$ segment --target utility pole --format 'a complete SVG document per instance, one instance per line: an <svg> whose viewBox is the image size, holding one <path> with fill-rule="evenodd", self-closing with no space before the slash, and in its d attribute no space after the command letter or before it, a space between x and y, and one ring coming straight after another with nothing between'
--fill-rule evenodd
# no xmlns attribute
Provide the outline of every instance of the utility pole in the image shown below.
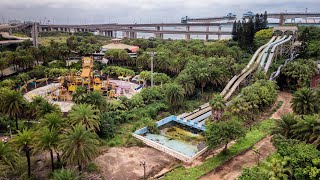
<svg viewBox="0 0 320 180"><path fill-rule="evenodd" d="M142 179L146 180L146 165L145 161L142 162L141 160L140 165L141 166L143 166L144 172L144 178Z"/></svg>
<svg viewBox="0 0 320 180"><path fill-rule="evenodd" d="M153 87L153 63L154 55L157 53L155 52L150 52L146 53L151 57L151 87Z"/></svg>

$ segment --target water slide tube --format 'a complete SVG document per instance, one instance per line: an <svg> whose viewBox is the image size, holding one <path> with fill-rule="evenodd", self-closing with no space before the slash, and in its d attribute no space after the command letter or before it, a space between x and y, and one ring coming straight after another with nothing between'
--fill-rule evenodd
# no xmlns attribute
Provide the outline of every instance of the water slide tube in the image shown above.
<svg viewBox="0 0 320 180"><path fill-rule="evenodd" d="M274 36L268 43L262 46L257 50L249 63L250 63L250 65L243 69L246 70L234 83L230 88L226 89L227 94L224 94L224 98L225 100L229 99L232 94L242 81L254 70L259 63L262 56L264 52L265 51L261 51L264 49L271 43L275 40L276 37ZM252 63L255 62L254 64ZM247 68L248 67L250 68Z"/></svg>
<svg viewBox="0 0 320 180"><path fill-rule="evenodd" d="M220 94L220 95L224 96L230 88L239 77L249 69L259 54L262 49L263 49L269 44L275 40L276 36L273 36L268 43L260 47L259 48L254 54L253 56L247 65L240 73L240 74L234 76L228 83Z"/></svg>
<svg viewBox="0 0 320 180"><path fill-rule="evenodd" d="M263 68L265 63L265 61L269 53L269 49L278 43L281 42L286 39L286 36L283 36L280 40L280 37L277 38L277 40L267 46L265 50L261 60L260 63L260 68Z"/></svg>
<svg viewBox="0 0 320 180"><path fill-rule="evenodd" d="M280 42L273 46L273 49L272 47L270 54L269 52L269 56L266 64L264 68L265 73L267 73L268 70L271 64L274 54L275 50L278 46L287 42L291 40L292 36L291 34L288 38Z"/></svg>

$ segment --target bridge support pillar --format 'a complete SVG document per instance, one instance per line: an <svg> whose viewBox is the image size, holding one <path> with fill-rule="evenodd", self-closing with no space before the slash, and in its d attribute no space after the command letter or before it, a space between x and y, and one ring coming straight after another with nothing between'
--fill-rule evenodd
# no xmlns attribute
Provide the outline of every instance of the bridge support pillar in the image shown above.
<svg viewBox="0 0 320 180"><path fill-rule="evenodd" d="M157 39L163 39L163 33L154 33L154 37Z"/></svg>
<svg viewBox="0 0 320 180"><path fill-rule="evenodd" d="M155 28L156 32L154 33L154 37L158 39L163 39L163 33L161 33L161 28L162 27L158 26ZM163 28L162 29L163 31Z"/></svg>
<svg viewBox="0 0 320 180"><path fill-rule="evenodd" d="M135 32L130 32L130 37L128 38L137 38L137 33Z"/></svg>
<svg viewBox="0 0 320 180"><path fill-rule="evenodd" d="M191 36L188 32L186 35L185 33L185 38L186 40L190 40L191 38ZM186 26L186 31L189 32L190 30L190 26Z"/></svg>
<svg viewBox="0 0 320 180"><path fill-rule="evenodd" d="M209 39L209 34L206 34L206 39L204 40L208 41ZM206 32L209 32L210 28L208 25L206 28Z"/></svg>
<svg viewBox="0 0 320 180"><path fill-rule="evenodd" d="M126 31L123 32L123 37L125 38L129 38L130 34L130 32Z"/></svg>
<svg viewBox="0 0 320 180"><path fill-rule="evenodd" d="M219 26L218 35L218 40L221 40L221 34L222 26Z"/></svg>
<svg viewBox="0 0 320 180"><path fill-rule="evenodd" d="M12 35L13 31L11 27L9 30L9 35Z"/></svg>
<svg viewBox="0 0 320 180"><path fill-rule="evenodd" d="M185 34L185 38L186 40L190 40L191 39L191 35L189 34Z"/></svg>
<svg viewBox="0 0 320 180"><path fill-rule="evenodd" d="M31 33L33 42L33 46L38 47L38 23L33 23Z"/></svg>

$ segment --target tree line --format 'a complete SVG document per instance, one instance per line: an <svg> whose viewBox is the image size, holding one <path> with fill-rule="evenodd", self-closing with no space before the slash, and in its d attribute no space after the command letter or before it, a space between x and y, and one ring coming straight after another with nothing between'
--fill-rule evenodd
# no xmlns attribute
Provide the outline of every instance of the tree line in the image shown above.
<svg viewBox="0 0 320 180"><path fill-rule="evenodd" d="M246 19L239 20L238 23L236 20L233 24L232 33L232 38L233 40L238 42L240 47L244 49L248 50L252 52L253 51L254 43L254 37L255 33L261 30L266 29L268 28L267 13L266 11L264 14L257 14L253 17L250 17L248 20Z"/></svg>

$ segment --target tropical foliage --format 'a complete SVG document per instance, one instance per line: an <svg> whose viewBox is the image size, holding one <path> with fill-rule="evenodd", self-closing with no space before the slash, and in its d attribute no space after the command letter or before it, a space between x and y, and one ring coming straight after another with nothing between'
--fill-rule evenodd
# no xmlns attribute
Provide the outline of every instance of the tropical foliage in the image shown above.
<svg viewBox="0 0 320 180"><path fill-rule="evenodd" d="M319 112L320 104L319 97L317 93L313 90L305 87L296 91L293 95L292 102L291 100L292 104L291 106L294 112L298 114L305 115L310 114L314 114Z"/></svg>

